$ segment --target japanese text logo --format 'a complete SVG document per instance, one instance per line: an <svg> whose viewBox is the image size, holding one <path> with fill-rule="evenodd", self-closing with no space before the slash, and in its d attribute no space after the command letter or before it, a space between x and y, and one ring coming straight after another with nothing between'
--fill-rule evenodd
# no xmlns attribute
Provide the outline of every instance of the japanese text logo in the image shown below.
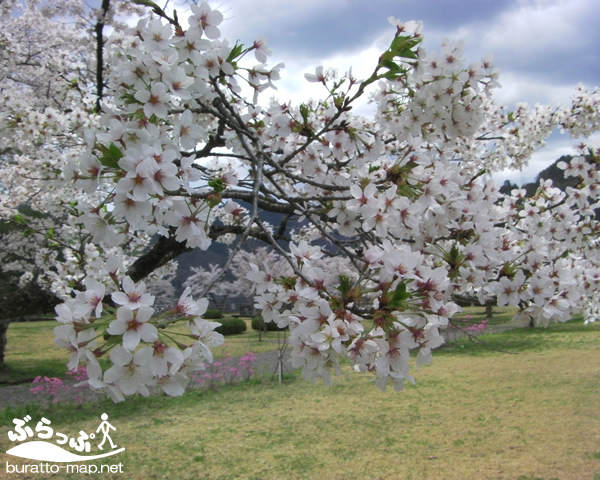
<svg viewBox="0 0 600 480"><path fill-rule="evenodd" d="M95 432L90 433L80 430L78 435L70 437L62 432L55 431L51 426L51 421L42 417L33 428L34 422L30 423L32 419L28 414L22 418L13 418L13 430L7 432L10 442L22 442L6 451L7 454L31 460L59 462L79 462L108 457L123 452L125 448L120 448L114 442L110 434L117 430L109 421L107 413L101 413L101 421Z"/></svg>

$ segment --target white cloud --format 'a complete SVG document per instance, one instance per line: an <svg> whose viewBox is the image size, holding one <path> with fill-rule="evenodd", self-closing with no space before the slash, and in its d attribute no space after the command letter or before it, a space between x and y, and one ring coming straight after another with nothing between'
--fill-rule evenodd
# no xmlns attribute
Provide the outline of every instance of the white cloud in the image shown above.
<svg viewBox="0 0 600 480"><path fill-rule="evenodd" d="M313 73L316 67L322 65L325 69L334 68L342 75L351 69L354 77L360 80L368 78L377 64L378 56L383 52L374 46L371 46L360 50L354 51L349 55L335 55L330 57L300 58L286 62L286 67L282 74L282 79L278 86L280 99L285 101L292 100L296 105L309 99L321 99L327 97L327 92L321 84L311 83L304 78L304 73ZM362 107L354 112L364 113L368 110L365 97L359 104Z"/></svg>
<svg viewBox="0 0 600 480"><path fill-rule="evenodd" d="M542 1L520 0L518 4L518 8L505 11L499 17L484 34L481 42L495 50L511 50L514 54L528 57L536 53L550 49L557 50L563 50L567 44L566 39L576 39L578 14L577 4L583 3L573 0L568 2L558 1Z"/></svg>
<svg viewBox="0 0 600 480"><path fill-rule="evenodd" d="M520 102L525 102L530 105L541 104L551 105L568 104L572 96L576 91L577 84L555 84L552 79L538 78L537 76L528 74L520 74L510 71L503 73L501 70L499 81L503 87L496 91L496 97L500 103L513 107Z"/></svg>
<svg viewBox="0 0 600 480"><path fill-rule="evenodd" d="M499 67L506 72L549 80L556 84L572 84L592 79L597 80L599 66L597 57L589 53L595 51L600 40L600 34L597 28L597 20L600 16L600 2L589 0L519 0L514 6L503 11L493 20L480 24L464 25L461 32L470 48L476 48L493 54Z"/></svg>
<svg viewBox="0 0 600 480"><path fill-rule="evenodd" d="M520 171L516 171L506 170L498 173L493 176L496 182L500 184L507 180L520 185L534 181L538 173L546 168L564 155L577 155L576 147L581 141L581 139L573 138L566 134L560 134L557 132L550 137L546 146L533 154L531 159L527 166ZM587 139L586 143L591 146L596 146L600 145L600 133L596 133Z"/></svg>
<svg viewBox="0 0 600 480"><path fill-rule="evenodd" d="M343 47L344 43L351 44L357 42L357 32L347 27L353 22L357 21L352 9L347 9L348 0L330 0L326 2L319 0L305 0L301 2L281 0L231 0L224 8L225 21L221 29L227 38L238 39L245 43L251 41L260 36L264 36L276 48L275 53L282 55L293 53L295 55L318 55L323 52ZM286 49L285 53L276 49Z"/></svg>
<svg viewBox="0 0 600 480"><path fill-rule="evenodd" d="M421 19L425 21L425 44L428 51L438 50L443 38L464 39L467 63L479 60L490 53L501 72L500 79L503 88L497 90L498 101L513 108L518 101L556 105L568 102L578 82L592 87L600 77L600 67L596 50L600 40L600 31L596 24L600 14L600 2L596 0L510 0L483 2L479 0L430 0L426 3L413 0L308 0L301 2L286 0L218 0L210 4L224 13L225 20L221 26L223 36L233 42L238 39L247 44L260 36L265 36L274 53L269 63L285 62L286 66L278 83L278 91L267 91L262 96L263 102L273 95L283 102L298 104L312 98L322 98L327 94L321 85L308 83L303 76L319 65L338 69L342 74L351 66L356 77L365 78L370 74L380 54L388 45L394 31L387 22L387 16L392 15L404 20ZM529 167L511 177L529 182L539 171L564 153L573 153L574 140L553 136L545 149L535 155ZM364 105L354 111L358 113L369 112Z"/></svg>

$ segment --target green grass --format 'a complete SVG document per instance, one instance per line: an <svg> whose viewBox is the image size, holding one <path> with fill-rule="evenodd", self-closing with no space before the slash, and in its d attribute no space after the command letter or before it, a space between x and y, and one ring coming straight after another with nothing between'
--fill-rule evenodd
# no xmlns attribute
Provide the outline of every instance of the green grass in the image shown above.
<svg viewBox="0 0 600 480"><path fill-rule="evenodd" d="M38 375L43 376L65 378L66 364L68 360L68 355L53 345L53 330L57 323L53 320L31 322L17 322L10 324L8 332L8 341L5 359L7 367L4 371L0 372L0 384L29 383ZM227 336L224 345L216 349L214 353L216 358L241 356L249 352L260 353L277 349L278 339L283 342L286 332L268 332L260 334L251 328L251 319L244 318L247 325L247 331L243 334ZM485 317L485 309L481 307L466 307L461 315L457 315L456 319L463 327L481 322ZM504 324L509 323L515 310L510 307L495 307L490 325ZM180 327L180 331L185 331L184 327Z"/></svg>
<svg viewBox="0 0 600 480"><path fill-rule="evenodd" d="M510 323L516 311L515 307L506 306L500 307L494 307L493 309L491 318L487 318L485 307L477 306L473 306L469 307L463 307L463 311L453 318L454 322L462 327L466 327L470 325L481 323L484 319L487 319L487 324L491 326L494 325L504 325Z"/></svg>
<svg viewBox="0 0 600 480"><path fill-rule="evenodd" d="M65 378L68 354L55 346L53 342L53 329L59 324L53 320L30 322L14 322L10 324L7 334L7 348L5 354L6 369L0 372L0 384L30 383L36 376L43 376ZM286 332L271 332L263 333L259 339L259 332L251 329L250 319L244 319L247 324L247 331L242 334L234 335L225 337L225 344L214 351L215 359L227 356L235 357L244 355L250 351L257 353L267 352L277 348L278 337L282 342Z"/></svg>
<svg viewBox="0 0 600 480"><path fill-rule="evenodd" d="M47 321L25 322L14 322L10 324L7 334L7 345L5 353L5 363L7 368L0 372L0 384L7 383L17 383L30 382L38 375L53 377L65 377L66 365L69 355L54 345L53 340L53 329L59 324L53 320Z"/></svg>
<svg viewBox="0 0 600 480"><path fill-rule="evenodd" d="M287 332L262 332L260 335L258 331L251 330L251 319L244 318L247 325L247 330L243 334L233 335L225 337L225 344L217 350L216 355L217 359L226 355L233 357L241 356L249 352L259 353L271 351L276 349L279 341L283 342L285 337L287 336Z"/></svg>
<svg viewBox="0 0 600 480"><path fill-rule="evenodd" d="M571 334L588 332L590 328L595 328L595 326L585 326L581 318L564 323L551 325L547 328L517 328L493 334L485 334L474 337L466 337L459 339L444 346L435 353L439 355L452 354L459 352L473 356L488 356L500 353L512 355L524 352L543 351L550 345L576 350L581 343L585 341L585 337L580 337Z"/></svg>
<svg viewBox="0 0 600 480"><path fill-rule="evenodd" d="M180 398L134 398L117 405L108 402L85 406L54 405L43 411L38 407L24 407L0 413L0 450L4 451L11 418L28 414L36 418L44 414L59 431L75 434L82 429L89 432L97 428L103 411L117 429L112 438L127 449L114 460L123 464L125 474L104 474L101 478L155 479L323 479L327 480L378 479L595 479L600 477L600 419L598 415L600 375L600 325L583 326L578 320L544 329L521 329L483 338L512 352L505 353L467 341L457 342L436 354L432 366L415 371L417 384L400 393L378 391L367 377L346 372L329 388L293 377L282 385L257 381L223 388L216 392L191 392Z"/></svg>

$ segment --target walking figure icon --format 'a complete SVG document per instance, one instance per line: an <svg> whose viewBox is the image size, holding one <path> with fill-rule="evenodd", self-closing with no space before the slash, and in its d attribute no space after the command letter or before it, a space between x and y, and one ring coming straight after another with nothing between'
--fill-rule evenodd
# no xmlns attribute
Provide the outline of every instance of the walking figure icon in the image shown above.
<svg viewBox="0 0 600 480"><path fill-rule="evenodd" d="M102 450L102 446L107 439L110 444L112 449L118 448L116 447L118 446L114 444L109 434L110 429L115 430L116 432L116 428L107 421L108 416L105 412L101 416L102 421L95 433L97 433L101 430L104 436L101 443L98 446L99 449Z"/></svg>

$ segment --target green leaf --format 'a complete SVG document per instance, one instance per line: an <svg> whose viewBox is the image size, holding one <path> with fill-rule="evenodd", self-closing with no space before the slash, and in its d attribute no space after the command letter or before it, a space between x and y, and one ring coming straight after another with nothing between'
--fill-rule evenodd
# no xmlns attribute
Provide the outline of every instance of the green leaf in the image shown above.
<svg viewBox="0 0 600 480"><path fill-rule="evenodd" d="M296 278L294 277L281 277L278 279L276 279L276 283L282 285L285 290L291 290L295 288L296 282Z"/></svg>
<svg viewBox="0 0 600 480"><path fill-rule="evenodd" d="M19 214L17 214L12 216L11 220L15 223L23 225L27 224L23 216Z"/></svg>
<svg viewBox="0 0 600 480"><path fill-rule="evenodd" d="M123 95L122 94L121 98L126 105L135 104L143 105L143 103L136 99L133 93L127 93Z"/></svg>
<svg viewBox="0 0 600 480"><path fill-rule="evenodd" d="M450 250L445 253L443 257L450 267L449 272L449 276L451 280L455 280L458 276L459 272L459 268L463 265L466 258L464 254L460 250L457 243L454 243Z"/></svg>
<svg viewBox="0 0 600 480"><path fill-rule="evenodd" d="M106 332L105 332L103 336L103 337L106 342L105 346L110 347L108 346L113 346L121 344L123 335L113 335Z"/></svg>
<svg viewBox="0 0 600 480"><path fill-rule="evenodd" d="M395 80L401 77L405 76L407 71L405 69L401 69L397 71L391 71L381 76L389 80Z"/></svg>
<svg viewBox="0 0 600 480"><path fill-rule="evenodd" d="M392 51L388 50L381 55L379 59L379 64L383 66L384 66L384 62L393 62L395 55Z"/></svg>
<svg viewBox="0 0 600 480"><path fill-rule="evenodd" d="M305 104L301 104L299 108L304 124L305 125L307 125L308 120L309 110L308 106Z"/></svg>
<svg viewBox="0 0 600 480"><path fill-rule="evenodd" d="M396 51L404 49L406 49L409 44L411 37L407 36L398 36L393 39L393 40L390 46L390 50L392 51Z"/></svg>
<svg viewBox="0 0 600 480"><path fill-rule="evenodd" d="M347 299L351 288L350 280L348 276L344 274L340 274L339 277L340 284L335 288L340 291L343 299Z"/></svg>
<svg viewBox="0 0 600 480"><path fill-rule="evenodd" d="M380 63L381 66L386 68L392 72L396 73L397 72L402 68L393 61L389 59L383 59Z"/></svg>
<svg viewBox="0 0 600 480"><path fill-rule="evenodd" d="M391 299L388 303L390 307L400 309L404 309L408 306L406 301L411 297L411 293L407 291L407 286L405 282L400 282L397 286L392 295Z"/></svg>
<svg viewBox="0 0 600 480"><path fill-rule="evenodd" d="M418 59L418 57L417 53L412 50L402 50L397 52L397 56L399 57L406 58L414 59Z"/></svg>
<svg viewBox="0 0 600 480"><path fill-rule="evenodd" d="M390 49L396 56L411 58L417 58L416 53L412 49L416 46L421 42L421 38L408 36L397 36L392 42Z"/></svg>
<svg viewBox="0 0 600 480"><path fill-rule="evenodd" d="M26 204L22 204L17 207L17 211L21 214L28 217L40 219L49 217L49 215L45 213L35 209L30 206Z"/></svg>
<svg viewBox="0 0 600 480"><path fill-rule="evenodd" d="M208 195L206 199L206 202L211 209L214 208L219 205L219 204L222 200L221 194L216 192Z"/></svg>
<svg viewBox="0 0 600 480"><path fill-rule="evenodd" d="M150 0L133 0L133 3L141 6L145 6L153 8L159 8L156 3Z"/></svg>
<svg viewBox="0 0 600 480"><path fill-rule="evenodd" d="M509 261L505 262L500 272L499 277L505 276L511 279L513 278L518 270L518 266L513 263Z"/></svg>
<svg viewBox="0 0 600 480"><path fill-rule="evenodd" d="M108 147L104 145L97 145L97 147L100 151L102 155L99 159L100 163L105 166L109 168L120 169L118 162L124 155L114 143L111 143Z"/></svg>
<svg viewBox="0 0 600 480"><path fill-rule="evenodd" d="M244 48L243 44L237 43L236 44L232 49L229 54L226 61L229 63L233 62L233 61L243 53L244 49Z"/></svg>
<svg viewBox="0 0 600 480"><path fill-rule="evenodd" d="M217 179L213 179L208 182L208 184L216 193L220 193L225 189L225 185L222 179L218 178Z"/></svg>

